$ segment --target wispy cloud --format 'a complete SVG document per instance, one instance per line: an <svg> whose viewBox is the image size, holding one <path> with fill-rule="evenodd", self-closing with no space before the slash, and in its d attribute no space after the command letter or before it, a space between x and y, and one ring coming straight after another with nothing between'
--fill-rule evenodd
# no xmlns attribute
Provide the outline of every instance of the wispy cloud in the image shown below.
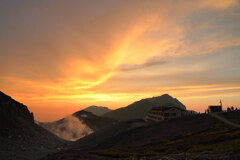
<svg viewBox="0 0 240 160"><path fill-rule="evenodd" d="M167 61L161 60L156 60L152 59L154 60L150 60L142 64L136 64L132 65L128 64L127 66L127 64L119 66L119 68L117 68L117 71L131 71L144 69L149 68L155 66L163 65L167 63Z"/></svg>
<svg viewBox="0 0 240 160"><path fill-rule="evenodd" d="M138 92L140 88L143 96L147 92L155 92L155 89L163 86L168 87L174 86L179 87L188 84L195 85L219 83L226 84L232 82L236 85L239 66L230 64L236 61L236 57L232 56L234 51L225 49L240 45L240 24L239 20L240 16L239 0L197 0L191 1L181 0L177 1L167 0L163 1L157 0L146 1L134 0L123 0L119 1L109 0L74 1L70 2L62 0L42 1L19 0L8 1L0 1L0 21L1 25L0 34L0 89L4 91L23 102L35 101L34 105L45 100L45 106L48 100L74 101L79 98L77 105L85 104L86 99L106 99L104 93L133 91ZM197 55L212 55L207 63L187 57ZM215 52L225 51L227 55L220 59ZM212 68L223 70L229 77L224 77ZM120 102L127 101L126 96ZM218 59L221 63L214 60L214 58ZM236 48L237 52L239 53L239 48ZM195 63L188 62L193 60Z"/></svg>

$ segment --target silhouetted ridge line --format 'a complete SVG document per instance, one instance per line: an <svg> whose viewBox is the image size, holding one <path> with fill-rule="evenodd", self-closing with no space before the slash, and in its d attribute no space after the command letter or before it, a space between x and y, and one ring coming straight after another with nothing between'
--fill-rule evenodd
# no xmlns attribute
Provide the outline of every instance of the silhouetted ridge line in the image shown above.
<svg viewBox="0 0 240 160"><path fill-rule="evenodd" d="M107 117L119 120L120 121L128 120L133 119L143 119L149 111L150 110L154 107L163 106L168 104L172 104L181 109L186 110L186 108L178 99L174 98L167 94L163 94L162 96L155 97L142 99L131 104L125 107L114 110L107 113L102 116Z"/></svg>

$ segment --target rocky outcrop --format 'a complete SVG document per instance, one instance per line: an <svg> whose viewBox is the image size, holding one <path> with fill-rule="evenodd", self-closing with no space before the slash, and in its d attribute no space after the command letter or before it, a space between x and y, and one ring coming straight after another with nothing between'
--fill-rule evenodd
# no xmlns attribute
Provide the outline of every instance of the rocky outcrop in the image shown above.
<svg viewBox="0 0 240 160"><path fill-rule="evenodd" d="M9 96L8 96L2 92L0 92L0 117L6 121L7 120L17 120L22 119L26 120L30 122L34 122L33 112L32 114L25 105L16 101Z"/></svg>
<svg viewBox="0 0 240 160"><path fill-rule="evenodd" d="M37 159L47 154L55 152L63 148L63 145L68 143L67 142L57 137L51 133L36 124L35 124L33 115L24 104L18 102L13 99L0 91L0 152L0 160L32 160Z"/></svg>

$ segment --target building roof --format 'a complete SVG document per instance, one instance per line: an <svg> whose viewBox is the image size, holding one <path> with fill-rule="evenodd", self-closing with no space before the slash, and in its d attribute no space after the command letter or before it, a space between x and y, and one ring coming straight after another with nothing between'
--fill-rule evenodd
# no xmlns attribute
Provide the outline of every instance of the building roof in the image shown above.
<svg viewBox="0 0 240 160"><path fill-rule="evenodd" d="M175 109L181 110L182 111L186 111L182 109L175 105L171 105L173 106L164 106L154 107L150 110L160 111L158 110L164 111L169 110L174 108Z"/></svg>
<svg viewBox="0 0 240 160"><path fill-rule="evenodd" d="M208 106L211 107L223 107L220 105L210 105L212 106Z"/></svg>
<svg viewBox="0 0 240 160"><path fill-rule="evenodd" d="M223 106L219 105L210 105L212 106L208 106L208 108L221 108Z"/></svg>

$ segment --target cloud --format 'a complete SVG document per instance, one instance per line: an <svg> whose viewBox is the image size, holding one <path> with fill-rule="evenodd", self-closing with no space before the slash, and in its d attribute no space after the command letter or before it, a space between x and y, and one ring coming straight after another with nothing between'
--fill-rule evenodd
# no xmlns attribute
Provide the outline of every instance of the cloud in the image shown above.
<svg viewBox="0 0 240 160"><path fill-rule="evenodd" d="M194 72L209 76L212 65L202 65L196 59L195 64L189 64L187 56L214 54L228 48L240 45L239 1L229 0L213 0L179 1L169 0L163 1L155 0L149 1L129 0L114 0L66 1L62 0L54 1L35 1L25 0L20 2L16 0L12 1L2 0L0 4L0 22L1 26L0 35L0 88L23 102L55 100L68 101L79 99L77 102L89 100L98 100L104 97L104 91L108 90L121 91L121 89L135 91L142 85L149 85L141 88L150 91L163 85L172 86L185 80L182 76L178 77L180 72L186 73L185 69L189 71L188 78L192 80L194 84L204 83L200 75L198 80L191 79L191 75L196 76ZM223 77L213 74L212 80ZM233 66L224 65L227 71ZM187 60L182 59L180 64L178 57L183 57ZM228 79L221 79L228 84ZM237 71L232 71L234 75ZM141 75L139 79L135 78Z"/></svg>
<svg viewBox="0 0 240 160"><path fill-rule="evenodd" d="M207 91L201 90L201 86L208 89L208 91L213 90L216 94L219 89L223 93L225 89L227 94L231 94L231 89L235 92L240 94L239 90L240 84L240 76L237 72L240 64L239 65L238 59L240 58L238 53L240 48L240 46L222 49L223 50L211 54L199 55L188 55L176 57L172 57L168 59L166 64L159 66L157 65L146 71L144 70L139 70L135 72L127 73L129 72L123 72L116 75L111 78L104 84L98 86L93 89L97 90L102 93L108 93L106 94L128 92L133 94L137 93L141 94L150 92L159 94L159 92L164 93L171 92L175 92L175 94L179 94L184 95L184 90L188 94L192 93L192 97L195 94L208 94ZM213 88L207 88L210 86L213 86ZM153 58L158 59L157 56ZM189 87L192 87L190 91Z"/></svg>
<svg viewBox="0 0 240 160"><path fill-rule="evenodd" d="M39 2L26 1L21 3L12 3L7 1L3 1L1 11L1 20L2 24L1 31L1 73L7 76L11 76L34 81L41 81L59 82L60 86L74 79L79 79L76 85L83 86L87 83L95 83L110 73L111 69L124 62L127 64L136 63L142 63L152 56L165 55L184 54L183 51L194 53L196 49L189 51L189 47L192 39L188 39L189 33L185 33L186 28L179 23L182 18L195 10L199 10L199 7L192 7L199 5L201 9L207 6L214 7L217 1L212 1L205 4L205 1L200 1L185 3L177 3L173 6L171 1L154 1L148 2L130 1L105 1L100 4L98 1L85 2L77 1L70 3L63 1L58 1L57 6L54 1L50 2L45 1ZM173 12L176 8L181 10L181 14ZM225 6L230 7L235 3L229 3ZM9 10L15 10L15 12L9 12ZM10 63L15 65L7 65Z"/></svg>
<svg viewBox="0 0 240 160"><path fill-rule="evenodd" d="M240 2L237 0L224 0L220 1L216 0L207 0L209 1L204 1L200 2L200 7L205 7L203 8L208 7L220 9L226 9L232 6L237 4L238 3Z"/></svg>
<svg viewBox="0 0 240 160"><path fill-rule="evenodd" d="M116 70L119 71L131 71L143 69L155 66L162 65L167 63L166 61L153 59L151 60L150 60L142 64L128 65L122 65Z"/></svg>

